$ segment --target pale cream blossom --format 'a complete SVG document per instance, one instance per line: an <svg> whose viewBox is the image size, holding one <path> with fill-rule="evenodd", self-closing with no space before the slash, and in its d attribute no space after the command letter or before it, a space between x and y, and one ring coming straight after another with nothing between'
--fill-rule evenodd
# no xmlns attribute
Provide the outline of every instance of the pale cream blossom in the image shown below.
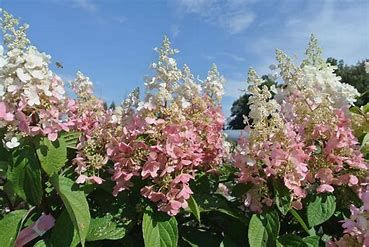
<svg viewBox="0 0 369 247"><path fill-rule="evenodd" d="M173 93L177 91L178 87L178 83L182 76L181 70L177 66L176 60L172 56L179 52L177 50L172 48L169 40L167 36L165 36L161 48L155 48L159 55L159 59L158 62L152 64L151 67L154 71L154 75L150 77L145 77L145 86L147 91L147 95L145 101L149 101L158 106L168 106L169 102L173 101Z"/></svg>
<svg viewBox="0 0 369 247"><path fill-rule="evenodd" d="M211 68L208 73L208 75L202 86L205 93L212 99L220 103L220 101L224 93L224 85L225 81L224 77L220 74L215 64L212 64Z"/></svg>

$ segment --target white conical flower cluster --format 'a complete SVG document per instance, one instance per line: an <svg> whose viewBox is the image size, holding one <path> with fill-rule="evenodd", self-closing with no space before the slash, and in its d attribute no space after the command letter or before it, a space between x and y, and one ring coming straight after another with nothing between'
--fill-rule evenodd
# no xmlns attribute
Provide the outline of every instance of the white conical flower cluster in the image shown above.
<svg viewBox="0 0 369 247"><path fill-rule="evenodd" d="M27 36L26 32L30 25L26 24L20 25L18 19L14 18L11 14L4 10L0 9L0 13L2 16L0 17L0 21L2 25L3 39L4 43L8 48L9 50L13 49L17 49L22 50L29 46L30 45L30 41L27 37Z"/></svg>
<svg viewBox="0 0 369 247"><path fill-rule="evenodd" d="M204 91L208 96L219 103L224 93L224 84L225 80L223 76L221 76L215 64L213 64L203 85Z"/></svg>
<svg viewBox="0 0 369 247"><path fill-rule="evenodd" d="M199 96L201 92L201 86L196 80L191 72L189 67L185 64L183 67L182 74L182 83L178 91L179 99L179 103L183 106L181 107L186 108L191 105L190 103L193 98Z"/></svg>
<svg viewBox="0 0 369 247"><path fill-rule="evenodd" d="M113 110L112 121L114 123L120 123L120 122L124 124L125 120L129 119L136 111L140 103L139 94L139 88L137 87L124 99L120 106L116 107L114 111Z"/></svg>
<svg viewBox="0 0 369 247"><path fill-rule="evenodd" d="M35 135L39 134L48 135L50 140L56 140L58 131L68 129L68 124L63 123L63 118L68 111L67 107L68 101L66 97L64 85L63 81L49 69L50 60L50 56L44 53L39 52L36 47L30 46L30 42L27 37L26 32L28 25L19 25L19 21L11 15L5 11L1 11L1 26L4 36L4 47L0 45L0 102L1 106L6 112L6 118L0 116L0 126L8 128L5 137L7 147L13 146L17 143L15 137L20 134L25 135Z"/></svg>
<svg viewBox="0 0 369 247"><path fill-rule="evenodd" d="M340 108L347 105L347 104L352 105L360 95L358 91L353 86L340 82L341 78L334 73L336 66L333 66L325 62L321 56L321 50L318 46L316 38L312 34L306 53L306 58L299 67L294 65L291 58L281 51L277 49L277 59L279 63L280 74L284 81L284 87L278 89L278 92L275 98L280 102L288 95L297 90L301 92L305 98L307 103L311 109L314 109L324 102L332 107Z"/></svg>
<svg viewBox="0 0 369 247"><path fill-rule="evenodd" d="M159 54L159 58L158 62L152 64L151 67L154 71L154 75L150 77L145 78L145 84L147 92L145 100L139 104L139 110L145 109L148 110L152 110L158 107L168 107L174 103L180 108L187 108L193 99L202 95L202 93L219 104L224 92L224 77L219 72L215 64L213 64L206 79L202 84L199 79L195 79L189 67L185 64L182 71L179 69L176 61L172 56L179 52L178 50L171 47L169 39L165 36L161 47L155 49Z"/></svg>
<svg viewBox="0 0 369 247"><path fill-rule="evenodd" d="M158 62L151 65L152 69L155 71L155 75L151 77L147 77L145 80L145 85L148 91L147 97L146 101L151 102L156 106L167 106L168 103L173 100L173 93L177 90L178 86L178 82L181 78L182 74L180 70L177 66L176 60L172 56L180 51L171 48L169 39L165 35L161 48L154 49L159 53L159 58Z"/></svg>

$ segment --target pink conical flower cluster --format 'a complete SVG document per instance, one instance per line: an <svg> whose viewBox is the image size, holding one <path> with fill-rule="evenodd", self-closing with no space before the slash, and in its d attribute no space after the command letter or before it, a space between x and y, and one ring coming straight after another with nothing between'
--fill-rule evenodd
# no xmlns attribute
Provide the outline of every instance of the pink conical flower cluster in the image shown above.
<svg viewBox="0 0 369 247"><path fill-rule="evenodd" d="M193 193L189 185L190 181L194 179L199 171L208 172L214 171L222 162L225 152L223 146L223 136L222 132L224 121L218 99L212 95L221 95L221 92L213 92L221 87L214 87L201 93L201 85L196 83L186 65L183 71L178 69L175 60L170 56L176 53L170 46L169 40L165 38L162 46L159 50L159 62L152 65L156 74L152 77L147 79L147 94L144 101L138 103L137 109L122 110L131 114L120 116L121 130L113 134L111 142L107 144L107 153L110 160L114 162L114 173L112 178L116 183L113 193L115 196L121 191L133 186L133 178L140 178L148 184L141 189L141 195L158 204L158 209L171 215L175 215L183 208L187 208L187 201ZM214 66L210 72L212 84L223 83L221 77ZM190 91L179 90L188 88L197 89ZM133 103L138 100L128 100Z"/></svg>
<svg viewBox="0 0 369 247"><path fill-rule="evenodd" d="M308 56L300 67L295 66L283 52L277 50L277 58L283 83L272 89L273 93L269 91L263 80L259 78L254 70L250 70L249 74L250 108L250 116L253 121L247 128L247 135L240 139L233 158L235 166L239 169L239 182L253 184L252 188L245 194L245 205L253 211L261 211L264 205L269 206L273 204L274 194L268 185L273 179L280 179L291 192L293 199L293 208L302 209L301 199L305 198L309 193L330 193L334 191L335 187L344 185L351 187L356 191L360 189L369 169L359 148L358 142L353 133L350 121L350 115L347 110L354 98L358 95L356 90L350 86L339 82L339 78L334 75L332 67L316 57L318 53L311 50L317 49L314 37L307 51Z"/></svg>
<svg viewBox="0 0 369 247"><path fill-rule="evenodd" d="M113 196L134 185L134 179L143 180L145 185L140 188L142 195L158 205L158 209L174 216L183 208L188 207L187 202L191 195L190 182L200 172L214 172L221 163L225 154L223 146L223 130L224 120L220 105L224 80L214 64L203 83L195 79L187 65L179 69L173 55L179 51L170 47L169 39L165 36L162 47L155 50L159 53L158 62L151 65L154 75L145 79L146 93L144 99L140 100L138 90L134 90L117 109L104 109L103 102L94 96L92 83L88 77L78 71L75 80L70 83L76 97L68 97L65 91L63 81L49 69L50 57L31 46L26 34L27 26L18 26L18 21L5 11L2 16L5 50L0 45L0 128L6 132L3 141L8 149L16 148L23 137L40 135L48 137L50 141L56 141L61 132L75 132L80 135L76 148L76 156L72 161L78 176L75 182L102 184L106 178L115 181Z"/></svg>
<svg viewBox="0 0 369 247"><path fill-rule="evenodd" d="M78 97L76 101L77 109L74 113L75 128L82 133L78 147L77 156L74 160L76 171L80 174L77 180L78 183L90 182L95 183L102 183L99 173L107 172L112 174L111 179L116 183L112 194L117 196L119 192L126 190L135 185L134 180L143 180L146 185L141 188L141 194L158 205L158 209L174 216L183 208L187 208L187 201L192 193L189 184L195 177L198 172L213 172L222 163L225 153L223 146L223 132L224 119L218 99L221 94L223 80L214 65L205 83L213 85L202 91L201 85L195 80L186 64L183 71L177 68L176 62L171 56L175 54L177 50L171 48L169 41L166 37L159 51L159 61L152 66L156 74L152 77L146 79L147 94L144 100L140 101L137 89L133 91L121 105L114 110L104 110L94 97L87 93L92 90L79 90L83 88L89 88L89 80L81 74L77 75L77 79L73 86Z"/></svg>

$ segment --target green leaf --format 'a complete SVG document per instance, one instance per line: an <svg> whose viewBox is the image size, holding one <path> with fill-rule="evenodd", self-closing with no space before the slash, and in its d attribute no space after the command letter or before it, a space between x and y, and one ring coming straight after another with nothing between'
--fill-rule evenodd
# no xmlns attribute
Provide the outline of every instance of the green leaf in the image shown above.
<svg viewBox="0 0 369 247"><path fill-rule="evenodd" d="M178 240L178 233L177 222L175 217L170 217L163 213L158 212L154 212L147 210L143 216L143 221L142 226L144 242L146 247L170 247L177 246Z"/></svg>
<svg viewBox="0 0 369 247"><path fill-rule="evenodd" d="M214 231L211 231L203 229L198 229L193 227L183 226L180 229L180 234L182 238L186 243L192 247L202 247L215 246L219 246L223 238L221 235Z"/></svg>
<svg viewBox="0 0 369 247"><path fill-rule="evenodd" d="M292 215L295 219L301 226L305 231L307 233L310 235L315 235L315 229L313 228L309 229L306 224L302 218L295 209L291 208L293 209L290 209L290 211Z"/></svg>
<svg viewBox="0 0 369 247"><path fill-rule="evenodd" d="M33 205L37 205L41 203L43 195L42 181L41 172L36 156L32 149L28 146L25 146L18 149L13 152L13 163L11 169L8 170L7 176L10 184L14 192L20 197L24 200Z"/></svg>
<svg viewBox="0 0 369 247"><path fill-rule="evenodd" d="M191 210L192 213L198 221L200 223L201 223L200 210L200 209L195 199L191 196L188 201L188 205L190 210Z"/></svg>
<svg viewBox="0 0 369 247"><path fill-rule="evenodd" d="M369 146L369 133L367 133L363 138L362 142L361 143L361 149L364 149L368 144Z"/></svg>
<svg viewBox="0 0 369 247"><path fill-rule="evenodd" d="M9 151L1 144L0 147L0 161L7 162L11 159L11 152Z"/></svg>
<svg viewBox="0 0 369 247"><path fill-rule="evenodd" d="M66 147L73 149L75 149L78 143L80 135L81 135L80 132L66 132L62 134L61 137L64 141L66 145Z"/></svg>
<svg viewBox="0 0 369 247"><path fill-rule="evenodd" d="M67 152L66 143L64 139L60 138L52 143L47 137L43 137L40 141L39 145L37 149L37 154L41 164L41 166L46 173L50 176L51 176L55 173L56 173L64 166L66 161L67 161Z"/></svg>
<svg viewBox="0 0 369 247"><path fill-rule="evenodd" d="M228 202L223 196L215 194L206 194L198 193L193 195L194 198L198 204L200 211L200 212L204 212L215 211L221 212L230 216L237 219L243 219L243 217L239 215L237 211L234 210L230 207Z"/></svg>
<svg viewBox="0 0 369 247"><path fill-rule="evenodd" d="M239 245L235 243L236 242L232 240L232 238L227 235L226 235L221 243L219 247L238 247Z"/></svg>
<svg viewBox="0 0 369 247"><path fill-rule="evenodd" d="M350 112L357 114L360 114L361 116L362 112L361 110L358 106L354 106L349 109L350 111Z"/></svg>
<svg viewBox="0 0 369 247"><path fill-rule="evenodd" d="M54 227L52 228L51 233L50 240L52 244L53 247L62 247L66 246L73 247L77 246L80 242L80 241L77 230L74 226L72 221L68 214L68 212L64 209L61 214L57 219Z"/></svg>
<svg viewBox="0 0 369 247"><path fill-rule="evenodd" d="M364 113L368 113L369 111L369 103L363 106L362 107Z"/></svg>
<svg viewBox="0 0 369 247"><path fill-rule="evenodd" d="M334 195L330 194L320 194L315 196L314 196L308 201L307 208L307 218L309 226L311 227L322 224L323 223L329 219L334 213L336 208L336 199Z"/></svg>
<svg viewBox="0 0 369 247"><path fill-rule="evenodd" d="M232 196L237 197L235 198L240 198L246 194L252 187L252 185L248 183L249 184L242 183L238 183L232 188L231 192Z"/></svg>
<svg viewBox="0 0 369 247"><path fill-rule="evenodd" d="M35 243L33 247L47 247L47 245L44 240L39 240L39 241Z"/></svg>
<svg viewBox="0 0 369 247"><path fill-rule="evenodd" d="M284 235L278 238L277 242L277 246L280 247L307 247L309 246L305 243L304 243L303 239L296 235L288 234L286 235Z"/></svg>
<svg viewBox="0 0 369 247"><path fill-rule="evenodd" d="M262 217L263 222L268 234L268 245L273 245L276 241L277 238L279 234L280 226L279 217L277 212L273 210L273 211L266 212L261 215L263 218Z"/></svg>
<svg viewBox="0 0 369 247"><path fill-rule="evenodd" d="M89 208L84 192L78 189L76 185L73 181L65 177L61 176L54 175L51 179L52 184L60 196L65 206L72 221L74 226L77 230L82 246L84 246L85 240L88 233L91 217L90 218Z"/></svg>
<svg viewBox="0 0 369 247"><path fill-rule="evenodd" d="M249 245L252 247L260 247L267 246L268 236L267 230L264 226L262 221L258 215L254 214L251 218L249 225L248 234Z"/></svg>
<svg viewBox="0 0 369 247"><path fill-rule="evenodd" d="M303 242L309 247L318 247L320 246L319 242L320 244L320 237L318 236L310 236L303 238Z"/></svg>
<svg viewBox="0 0 369 247"><path fill-rule="evenodd" d="M218 174L220 182L221 181L228 181L233 179L235 173L237 172L237 168L230 164L223 164L223 165L219 167Z"/></svg>
<svg viewBox="0 0 369 247"><path fill-rule="evenodd" d="M255 214L251 218L249 225L248 236L250 246L256 246L254 247L265 246L269 246L274 245L279 234L280 226L279 218L277 212L273 210L274 211L267 211L259 215Z"/></svg>
<svg viewBox="0 0 369 247"><path fill-rule="evenodd" d="M292 199L291 194L291 193L287 187L285 186L281 180L274 180L273 182L273 186L275 194L275 200L277 207L282 214L285 215L286 215L291 208Z"/></svg>
<svg viewBox="0 0 369 247"><path fill-rule="evenodd" d="M116 223L112 221L111 217L106 216L104 217L91 219L89 230L88 235L87 233L86 241L92 241L108 239L111 240L115 240L120 239L124 237L126 232L126 229L122 227L118 227Z"/></svg>
<svg viewBox="0 0 369 247"><path fill-rule="evenodd" d="M7 161L0 161L0 174L6 175L5 174L8 168L9 164L9 162Z"/></svg>
<svg viewBox="0 0 369 247"><path fill-rule="evenodd" d="M16 210L6 214L2 220L0 220L0 246L3 247L13 247L15 241L23 218L26 214L28 210Z"/></svg>

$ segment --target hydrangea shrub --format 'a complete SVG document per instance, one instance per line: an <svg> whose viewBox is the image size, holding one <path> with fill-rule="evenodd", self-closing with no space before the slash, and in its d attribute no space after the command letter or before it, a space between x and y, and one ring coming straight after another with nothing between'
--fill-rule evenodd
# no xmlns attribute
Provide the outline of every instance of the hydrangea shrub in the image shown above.
<svg viewBox="0 0 369 247"><path fill-rule="evenodd" d="M174 58L179 51L173 48L168 38L164 37L161 47L155 49L159 59L150 65L152 73L145 78L145 88L143 93L136 87L116 109L106 109L102 100L95 96L91 79L78 70L75 80L66 83L51 70L51 57L32 45L26 34L29 25L22 24L8 12L2 11L1 21L4 45L0 47L0 192L0 246L260 246L369 246L369 189L368 185L369 131L369 106L355 107L354 103L359 94L352 86L341 83L332 66L323 60L316 38L312 36L306 52L306 57L299 66L281 50L276 52L278 66L272 66L277 86L269 89L253 69L248 70L248 83L250 115L245 117L246 129L236 144L228 141L223 131L225 120L220 106L225 80L213 64L204 80L196 79L188 65L179 66ZM73 91L73 95L68 94L67 86Z"/></svg>

